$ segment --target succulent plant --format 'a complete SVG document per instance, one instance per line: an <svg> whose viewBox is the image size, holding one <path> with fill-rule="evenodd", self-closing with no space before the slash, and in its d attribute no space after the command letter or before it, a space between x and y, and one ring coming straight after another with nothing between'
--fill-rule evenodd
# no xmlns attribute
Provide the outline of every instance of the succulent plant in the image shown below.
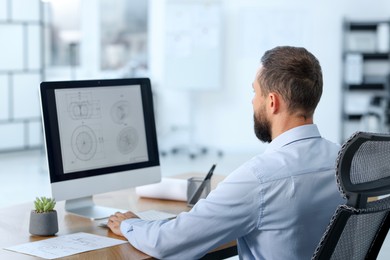
<svg viewBox="0 0 390 260"><path fill-rule="evenodd" d="M46 212L53 211L56 203L55 199L43 197L37 197L35 201L34 200L35 209L36 213L42 213Z"/></svg>

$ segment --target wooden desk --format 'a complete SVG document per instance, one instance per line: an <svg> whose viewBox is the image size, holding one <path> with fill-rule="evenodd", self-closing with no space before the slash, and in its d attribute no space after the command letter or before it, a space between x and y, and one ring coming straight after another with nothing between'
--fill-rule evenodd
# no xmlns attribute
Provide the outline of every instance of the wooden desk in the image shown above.
<svg viewBox="0 0 390 260"><path fill-rule="evenodd" d="M0 209L0 259L11 259L15 260L22 259L37 259L37 257L22 254L5 250L2 248L49 238L29 235L29 222L30 212L33 207L33 202ZM95 202L99 205L127 209L137 212L150 209L162 210L168 212L176 214L189 210L185 202L142 198L137 197L134 188L120 191L102 194L94 196ZM64 209L64 202L58 202L56 208L58 216L59 228L58 236L79 232L84 232L125 240L123 237L117 236L107 229L99 227L94 221L67 213ZM109 260L114 259L152 259L151 257L137 250L128 243L120 245L61 258L70 260L83 259L105 259ZM218 259L224 257L229 257L237 254L236 245L235 240L210 252L204 259ZM217 183L223 179L223 176L214 176L212 179L212 188L216 187ZM193 175L181 175L180 178L186 178Z"/></svg>

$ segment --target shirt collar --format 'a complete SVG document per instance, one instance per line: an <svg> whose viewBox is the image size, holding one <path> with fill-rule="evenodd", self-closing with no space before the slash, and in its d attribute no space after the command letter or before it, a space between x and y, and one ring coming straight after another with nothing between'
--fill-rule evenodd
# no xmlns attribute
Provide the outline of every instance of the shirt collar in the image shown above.
<svg viewBox="0 0 390 260"><path fill-rule="evenodd" d="M290 129L278 136L273 140L271 142L266 149L265 152L267 152L278 149L293 142L298 141L303 139L314 138L320 138L321 136L319 132L318 127L314 124L308 124L310 125L306 125L300 126Z"/></svg>

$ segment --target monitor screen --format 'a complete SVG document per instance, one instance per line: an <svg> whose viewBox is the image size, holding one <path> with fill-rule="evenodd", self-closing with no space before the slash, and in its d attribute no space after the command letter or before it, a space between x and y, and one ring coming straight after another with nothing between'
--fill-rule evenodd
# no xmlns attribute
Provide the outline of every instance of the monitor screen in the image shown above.
<svg viewBox="0 0 390 260"><path fill-rule="evenodd" d="M96 206L92 201L92 195L137 186L160 181L161 177L153 107L152 93L149 79L143 78L128 79L75 81L49 82L42 82L40 87L45 140L49 169L50 179L53 197L57 200L67 200L67 211L74 211L72 203L76 205L85 205L84 213L72 212L81 215L97 214ZM94 216L87 216L91 218L101 218Z"/></svg>

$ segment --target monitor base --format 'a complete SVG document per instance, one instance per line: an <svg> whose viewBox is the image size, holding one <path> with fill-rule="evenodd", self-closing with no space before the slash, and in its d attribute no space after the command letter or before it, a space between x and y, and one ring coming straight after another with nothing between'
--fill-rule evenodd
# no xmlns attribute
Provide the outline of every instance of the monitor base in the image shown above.
<svg viewBox="0 0 390 260"><path fill-rule="evenodd" d="M92 196L88 196L90 197L78 198L79 199L66 200L65 205L65 210L70 213L83 217L95 220L107 218L117 212L125 212L123 211L125 210L121 209L99 206L94 203L93 200Z"/></svg>

